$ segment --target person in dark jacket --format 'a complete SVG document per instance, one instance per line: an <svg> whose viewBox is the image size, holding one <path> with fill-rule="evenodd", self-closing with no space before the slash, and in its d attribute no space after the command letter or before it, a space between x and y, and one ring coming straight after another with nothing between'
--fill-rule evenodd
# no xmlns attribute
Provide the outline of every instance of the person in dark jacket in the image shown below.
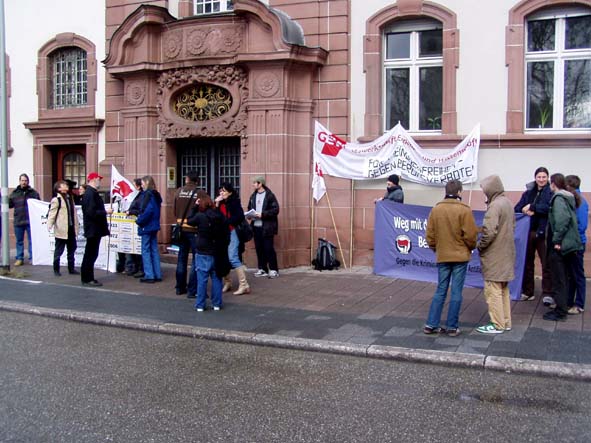
<svg viewBox="0 0 591 443"><path fill-rule="evenodd" d="M136 278L140 278L144 277L142 256L139 254L135 254L127 253L125 260L125 267L126 275L135 277ZM125 215L137 216L139 215L144 195L140 178L135 178L133 182L135 188L138 192L134 199L127 210Z"/></svg>
<svg viewBox="0 0 591 443"><path fill-rule="evenodd" d="M195 205L196 197L196 193L198 189L199 175L197 171L190 171L185 178L185 185L176 190L174 201L174 212L177 224L181 224L181 239L177 256L176 279L175 291L178 296L188 292L188 298L194 298L196 293L196 275L192 265L187 282L187 270L189 253L191 253L193 261L195 261L197 252L196 248L197 234L196 229L186 223L186 219L189 214L189 210Z"/></svg>
<svg viewBox="0 0 591 443"><path fill-rule="evenodd" d="M586 232L588 224L589 212L589 206L587 202L583 197L580 191L580 187L581 181L579 177L575 175L569 175L565 178L567 186L566 189L571 192L576 193L580 198L580 204L576 210L578 230L583 248L577 252L577 259L573 270L574 278L569 288L569 309L568 314L572 315L576 315L584 312L586 295L586 282L584 266L584 255L586 247Z"/></svg>
<svg viewBox="0 0 591 443"><path fill-rule="evenodd" d="M215 204L205 191L198 191L196 203L189 216L187 222L197 228L197 258L193 264L197 275L197 294L195 306L196 311L203 312L206 308L207 286L210 277L212 281L211 298L213 310L218 311L223 307L222 292L222 277L229 272L231 267L228 257L229 231L227 224L221 212L215 209Z"/></svg>
<svg viewBox="0 0 591 443"><path fill-rule="evenodd" d="M215 198L215 203L221 213L224 217L230 231L230 242L228 248L228 256L233 269L235 269L238 276L239 286L237 290L232 294L237 295L241 295L250 293L250 287L247 280L246 273L246 268L242 263L240 256L240 250L245 246L240 243L235 227L245 219L244 212L240 199L232 183L228 182L223 182L220 187L219 195ZM229 292L232 288L232 283L229 273L224 279L223 292Z"/></svg>
<svg viewBox="0 0 591 443"><path fill-rule="evenodd" d="M157 234L160 229L160 218L162 198L156 189L154 179L150 176L145 176L141 179L144 192L138 218L135 220L138 227L138 234L140 235L142 244L142 258L145 277L140 278L140 282L145 283L153 283L162 281L162 277L160 259L158 248Z"/></svg>
<svg viewBox="0 0 591 443"><path fill-rule="evenodd" d="M569 286L574 277L573 270L577 260L577 254L583 247L577 227L576 209L580 204L580 198L576 192L569 192L566 188L565 177L561 174L553 174L550 179L550 185L554 195L551 200L548 218L547 245L549 264L552 272L553 292L553 297L556 305L554 309L549 311L543 315L543 320L556 321L562 321L566 319L569 307L568 302Z"/></svg>
<svg viewBox="0 0 591 443"><path fill-rule="evenodd" d="M254 210L255 212L252 223L258 267L255 277L261 277L266 276L270 278L275 278L279 276L276 252L274 248L274 237L278 232L278 215L280 208L277 199L271 190L266 185L265 177L259 176L254 178L253 183L254 191L249 199L248 210Z"/></svg>
<svg viewBox="0 0 591 443"><path fill-rule="evenodd" d="M514 208L516 213L522 213L530 217L530 226L526 252L526 256L523 275L521 301L535 300L534 285L535 255L537 251L542 267L542 290L544 298L544 304L549 304L553 302L550 297L552 293L552 282L550 269L546 262L546 228L550 203L552 195L548 181L549 173L545 167L538 167L534 173L535 181L528 184L527 188Z"/></svg>
<svg viewBox="0 0 591 443"><path fill-rule="evenodd" d="M399 184L400 178L397 174L393 174L388 177L386 185L387 185L386 192L383 197L378 199L374 200L374 204L378 201L389 200L399 203L404 203L404 193L402 188Z"/></svg>
<svg viewBox="0 0 591 443"><path fill-rule="evenodd" d="M113 213L110 208L105 209L104 203L98 192L103 177L96 172L91 172L87 177L87 186L82 200L82 204L84 235L86 239L86 245L80 272L82 285L89 286L101 286L103 285L94 278L94 265L98 256L101 238L109 234L107 219L107 214Z"/></svg>
<svg viewBox="0 0 591 443"><path fill-rule="evenodd" d="M31 234L27 199L40 199L38 192L29 185L29 176L24 173L19 176L19 184L13 192L9 196L9 207L14 209L14 229L16 240L16 257L15 266L20 266L24 264L24 237L26 232L27 238L29 259L32 263L32 253Z"/></svg>

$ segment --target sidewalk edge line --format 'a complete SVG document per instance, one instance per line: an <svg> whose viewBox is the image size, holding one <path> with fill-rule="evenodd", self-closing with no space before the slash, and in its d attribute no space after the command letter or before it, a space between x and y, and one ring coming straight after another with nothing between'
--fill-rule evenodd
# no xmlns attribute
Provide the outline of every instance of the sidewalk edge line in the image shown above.
<svg viewBox="0 0 591 443"><path fill-rule="evenodd" d="M278 335L224 330L171 323L125 316L35 306L23 303L0 301L0 311L20 313L90 324L115 327L133 330L194 338L287 349L328 353L387 360L434 364L438 365L523 374L570 379L581 381L591 381L591 365L575 363L535 360L477 354L457 353L445 351L407 348L378 345L364 345L297 337L287 337Z"/></svg>

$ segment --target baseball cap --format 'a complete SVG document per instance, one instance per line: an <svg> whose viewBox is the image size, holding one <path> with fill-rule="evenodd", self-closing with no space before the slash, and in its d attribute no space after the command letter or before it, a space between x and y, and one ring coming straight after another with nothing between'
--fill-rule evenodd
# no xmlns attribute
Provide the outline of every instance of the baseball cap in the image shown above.
<svg viewBox="0 0 591 443"><path fill-rule="evenodd" d="M103 179L102 175L101 177L97 172L90 172L87 177L87 181L90 181L98 178L99 179Z"/></svg>

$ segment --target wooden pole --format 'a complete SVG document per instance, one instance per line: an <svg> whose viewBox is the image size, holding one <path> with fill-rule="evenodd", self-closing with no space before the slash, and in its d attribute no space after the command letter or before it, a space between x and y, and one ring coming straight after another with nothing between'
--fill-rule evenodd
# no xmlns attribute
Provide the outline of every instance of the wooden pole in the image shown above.
<svg viewBox="0 0 591 443"><path fill-rule="evenodd" d="M341 256L343 263L344 268L347 269L347 267L343 251L341 244L340 239L333 212L332 207L329 196L328 192L327 190L326 195L327 201L332 221L335 230L337 241L338 247L341 253Z"/></svg>

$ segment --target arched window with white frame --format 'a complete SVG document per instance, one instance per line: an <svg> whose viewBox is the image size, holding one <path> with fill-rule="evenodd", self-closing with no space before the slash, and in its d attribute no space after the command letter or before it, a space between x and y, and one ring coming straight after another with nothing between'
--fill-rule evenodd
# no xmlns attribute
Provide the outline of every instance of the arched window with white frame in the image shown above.
<svg viewBox="0 0 591 443"><path fill-rule="evenodd" d="M383 81L385 94L384 103L384 129L388 130L400 122L404 128L412 132L440 132L442 127L443 73L443 40L442 23L433 19L395 21L384 29L384 62Z"/></svg>
<svg viewBox="0 0 591 443"><path fill-rule="evenodd" d="M565 130L578 131L591 129L591 10L583 7L566 8L562 7L540 10L527 17L525 35L525 130Z"/></svg>

